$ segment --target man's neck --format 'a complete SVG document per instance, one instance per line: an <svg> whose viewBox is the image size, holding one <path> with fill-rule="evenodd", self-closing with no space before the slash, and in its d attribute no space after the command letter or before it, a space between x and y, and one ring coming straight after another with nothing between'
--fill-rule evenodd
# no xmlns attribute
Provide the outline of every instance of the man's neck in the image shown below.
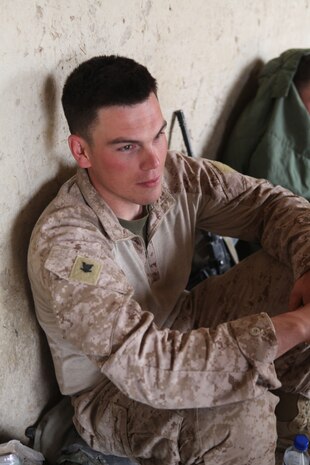
<svg viewBox="0 0 310 465"><path fill-rule="evenodd" d="M146 207L142 205L137 205L135 210L134 208L132 212L125 212L115 215L119 218L128 221L130 221L142 218L145 214L146 210Z"/></svg>

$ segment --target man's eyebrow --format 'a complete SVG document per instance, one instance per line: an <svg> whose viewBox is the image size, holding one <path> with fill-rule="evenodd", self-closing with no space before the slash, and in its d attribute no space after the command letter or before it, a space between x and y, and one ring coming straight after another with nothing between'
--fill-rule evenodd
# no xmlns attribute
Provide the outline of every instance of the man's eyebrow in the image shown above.
<svg viewBox="0 0 310 465"><path fill-rule="evenodd" d="M139 140L131 139L123 137L118 137L109 141L108 140L108 145L121 144L125 143L129 144L137 144L141 142ZM167 122L166 119L156 135L155 134L155 139L167 126Z"/></svg>
<svg viewBox="0 0 310 465"><path fill-rule="evenodd" d="M165 128L166 130L167 125L167 121L165 119L164 122L162 126L159 131L158 130L157 137Z"/></svg>

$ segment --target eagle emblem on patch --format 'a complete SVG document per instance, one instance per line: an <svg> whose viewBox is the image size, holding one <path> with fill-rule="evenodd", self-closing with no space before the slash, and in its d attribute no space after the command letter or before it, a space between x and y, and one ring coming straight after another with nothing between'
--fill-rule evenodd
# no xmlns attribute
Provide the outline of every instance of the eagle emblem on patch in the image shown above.
<svg viewBox="0 0 310 465"><path fill-rule="evenodd" d="M97 284L101 271L102 267L102 263L90 258L81 256L78 255L75 260L69 276L70 279L83 283L95 285Z"/></svg>

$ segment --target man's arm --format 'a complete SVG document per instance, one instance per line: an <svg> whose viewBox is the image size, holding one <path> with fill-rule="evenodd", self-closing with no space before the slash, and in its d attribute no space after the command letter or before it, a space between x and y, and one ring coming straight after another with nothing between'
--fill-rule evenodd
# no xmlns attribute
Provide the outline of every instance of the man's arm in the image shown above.
<svg viewBox="0 0 310 465"><path fill-rule="evenodd" d="M310 340L310 304L308 304L303 307L301 307L296 310L279 315L271 318L275 329L278 345L277 358L279 357L292 348L299 344Z"/></svg>
<svg viewBox="0 0 310 465"><path fill-rule="evenodd" d="M42 284L45 289L44 306L50 308L55 318L51 328L51 336L65 341L75 348L77 354L83 353L128 397L157 408L188 408L211 407L256 397L267 388L277 389L280 385L273 364L277 351L277 342L273 325L268 315L263 313L224 323L214 328L198 328L184 333L166 328L158 329L151 312L144 311L134 297L133 292L121 271L112 259L97 256L91 257L89 248L79 247L79 253L102 270L96 284L78 281L71 269L76 269L76 248L71 246L56 245L50 252L42 273ZM32 283L38 279L38 273L32 273Z"/></svg>
<svg viewBox="0 0 310 465"><path fill-rule="evenodd" d="M201 198L197 221L198 228L226 236L239 238L248 241L259 241L266 252L287 266L292 268L296 280L310 269L310 243L309 239L310 223L310 206L308 201L279 186L273 186L268 181L244 176L230 168L217 162L208 162L204 160L197 160L202 165L198 180L201 191Z"/></svg>

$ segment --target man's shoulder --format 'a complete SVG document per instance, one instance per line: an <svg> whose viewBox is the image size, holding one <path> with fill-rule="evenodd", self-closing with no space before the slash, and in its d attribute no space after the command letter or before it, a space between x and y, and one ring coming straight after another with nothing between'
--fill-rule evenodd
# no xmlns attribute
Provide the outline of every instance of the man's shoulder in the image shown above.
<svg viewBox="0 0 310 465"><path fill-rule="evenodd" d="M185 191L193 193L200 191L202 186L215 188L219 184L219 179L224 173L233 172L234 170L227 166L216 161L201 157L190 157L175 151L169 151L167 156L165 178L169 187L172 192Z"/></svg>
<svg viewBox="0 0 310 465"><path fill-rule="evenodd" d="M166 164L166 170L171 173L178 172L187 172L196 173L202 168L205 170L212 170L220 165L222 166L226 166L221 163L214 160L198 156L196 157L186 155L181 152L177 151L168 151L167 155ZM232 171L234 171L231 168L227 167Z"/></svg>
<svg viewBox="0 0 310 465"><path fill-rule="evenodd" d="M182 179L186 173L190 172L194 173L196 169L195 167L198 166L199 162L197 163L198 158L190 157L178 151L168 151L165 166L165 173L168 179L169 177Z"/></svg>
<svg viewBox="0 0 310 465"><path fill-rule="evenodd" d="M29 248L29 252L31 256L38 255L42 257L46 256L53 247L58 244L62 244L64 249L77 247L84 243L97 242L100 229L100 226L98 217L91 207L86 202L77 182L76 175L63 184L55 198L49 204L41 214L32 232ZM104 238L100 233L101 242Z"/></svg>
<svg viewBox="0 0 310 465"><path fill-rule="evenodd" d="M59 190L57 194L48 204L41 214L36 224L35 229L44 229L48 226L54 227L56 224L60 226L70 218L77 218L84 215L87 210L87 206L77 183L77 177L75 175L64 183Z"/></svg>

